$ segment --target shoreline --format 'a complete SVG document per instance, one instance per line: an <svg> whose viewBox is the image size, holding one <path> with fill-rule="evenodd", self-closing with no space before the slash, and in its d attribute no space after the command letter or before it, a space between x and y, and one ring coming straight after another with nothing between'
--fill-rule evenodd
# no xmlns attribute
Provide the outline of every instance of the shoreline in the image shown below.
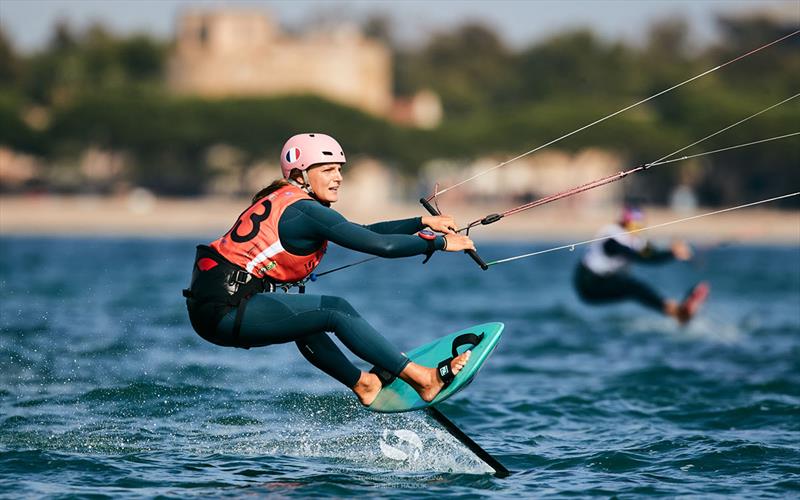
<svg viewBox="0 0 800 500"><path fill-rule="evenodd" d="M0 236L101 236L128 237L215 237L227 231L243 208L247 206L248 200L216 197L184 199L141 197L49 196L0 196ZM800 244L800 210L782 211L758 207L738 210L674 224L646 231L651 238L680 238L703 242L735 241L772 244ZM614 220L618 211L617 207L589 208L558 204L534 209L526 213L504 219L492 225L474 227L471 236L477 241L557 241L586 240L592 238L601 227ZM352 221L366 224L382 220L398 219L423 215L425 211L418 204L389 202L376 207L340 202L334 208ZM458 223L465 225L497 210L498 205L454 204L444 201L441 206L444 212L454 215ZM679 213L661 207L646 209L648 227L721 209L702 207L691 213Z"/></svg>

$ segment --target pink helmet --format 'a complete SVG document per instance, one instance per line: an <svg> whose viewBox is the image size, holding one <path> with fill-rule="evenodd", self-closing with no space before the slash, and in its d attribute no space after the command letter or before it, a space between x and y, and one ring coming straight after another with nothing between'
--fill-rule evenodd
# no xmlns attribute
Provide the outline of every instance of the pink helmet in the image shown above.
<svg viewBox="0 0 800 500"><path fill-rule="evenodd" d="M281 168L284 178L288 179L292 169L306 170L314 165L324 163L345 163L346 159L342 148L338 142L328 135L317 133L306 133L293 136L284 144L281 154Z"/></svg>

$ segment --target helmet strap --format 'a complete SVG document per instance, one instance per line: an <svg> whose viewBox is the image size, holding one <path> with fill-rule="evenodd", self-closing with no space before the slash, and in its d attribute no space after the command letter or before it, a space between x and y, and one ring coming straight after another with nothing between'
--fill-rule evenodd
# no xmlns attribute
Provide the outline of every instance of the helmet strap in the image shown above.
<svg viewBox="0 0 800 500"><path fill-rule="evenodd" d="M297 181L293 178L288 178L287 181L291 184L301 189L307 193L313 195L314 193L311 187L307 172L304 170L302 170L301 173L302 174L304 183L302 184Z"/></svg>
<svg viewBox="0 0 800 500"><path fill-rule="evenodd" d="M311 186L307 171L303 170L301 171L305 185L303 188L307 193L313 195L314 193L313 189Z"/></svg>

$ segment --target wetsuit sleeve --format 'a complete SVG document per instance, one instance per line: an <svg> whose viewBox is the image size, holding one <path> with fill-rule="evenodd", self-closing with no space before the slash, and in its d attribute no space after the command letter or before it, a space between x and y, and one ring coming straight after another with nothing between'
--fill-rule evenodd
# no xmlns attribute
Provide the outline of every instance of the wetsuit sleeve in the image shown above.
<svg viewBox="0 0 800 500"><path fill-rule="evenodd" d="M640 263L659 263L668 261L673 259L673 254L671 250L665 250L656 248L648 244L640 251L635 250L621 243L614 238L610 238L604 242L603 247L604 253L609 256L621 256Z"/></svg>
<svg viewBox="0 0 800 500"><path fill-rule="evenodd" d="M380 222L363 226L366 228L374 232L381 234L413 234L421 230L425 227L421 221L421 217L416 217L414 218Z"/></svg>
<svg viewBox="0 0 800 500"><path fill-rule="evenodd" d="M429 242L415 235L395 234L380 234L364 226L350 222L337 212L316 202L302 201L291 205L296 209L290 220L284 221L289 209L285 212L280 221L281 240L294 246L303 246L303 242L328 240L346 248L387 258L405 257L426 254L429 250ZM432 250L442 250L445 244L443 236L437 236L432 245Z"/></svg>

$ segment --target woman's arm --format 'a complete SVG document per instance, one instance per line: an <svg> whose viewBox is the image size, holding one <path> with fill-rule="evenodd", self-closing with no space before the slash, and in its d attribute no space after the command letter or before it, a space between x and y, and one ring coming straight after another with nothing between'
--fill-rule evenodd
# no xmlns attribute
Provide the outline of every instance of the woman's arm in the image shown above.
<svg viewBox="0 0 800 500"><path fill-rule="evenodd" d="M281 218L280 225L281 239L287 249L308 249L309 245L318 247L320 241L327 240L350 249L383 257L394 258L421 255L436 250L444 250L446 242L441 235L432 240L425 240L415 235L399 234L380 234L367 227L350 222L337 212L314 201L304 201L296 203L289 207Z"/></svg>
<svg viewBox="0 0 800 500"><path fill-rule="evenodd" d="M373 231L382 234L412 234L422 229L427 227L435 231L446 234L456 233L456 223L452 217L445 215L440 215L436 216L426 216L415 218L384 222L364 226Z"/></svg>
<svg viewBox="0 0 800 500"><path fill-rule="evenodd" d="M379 222L362 226L371 231L381 234L413 234L419 231L425 227L422 223L422 217L421 217Z"/></svg>
<svg viewBox="0 0 800 500"><path fill-rule="evenodd" d="M636 250L619 242L619 241L613 238L610 238L603 243L603 249L605 254L611 256L622 256L638 263L659 263L669 261L673 259L673 252L670 250L659 249L648 244L640 250Z"/></svg>

